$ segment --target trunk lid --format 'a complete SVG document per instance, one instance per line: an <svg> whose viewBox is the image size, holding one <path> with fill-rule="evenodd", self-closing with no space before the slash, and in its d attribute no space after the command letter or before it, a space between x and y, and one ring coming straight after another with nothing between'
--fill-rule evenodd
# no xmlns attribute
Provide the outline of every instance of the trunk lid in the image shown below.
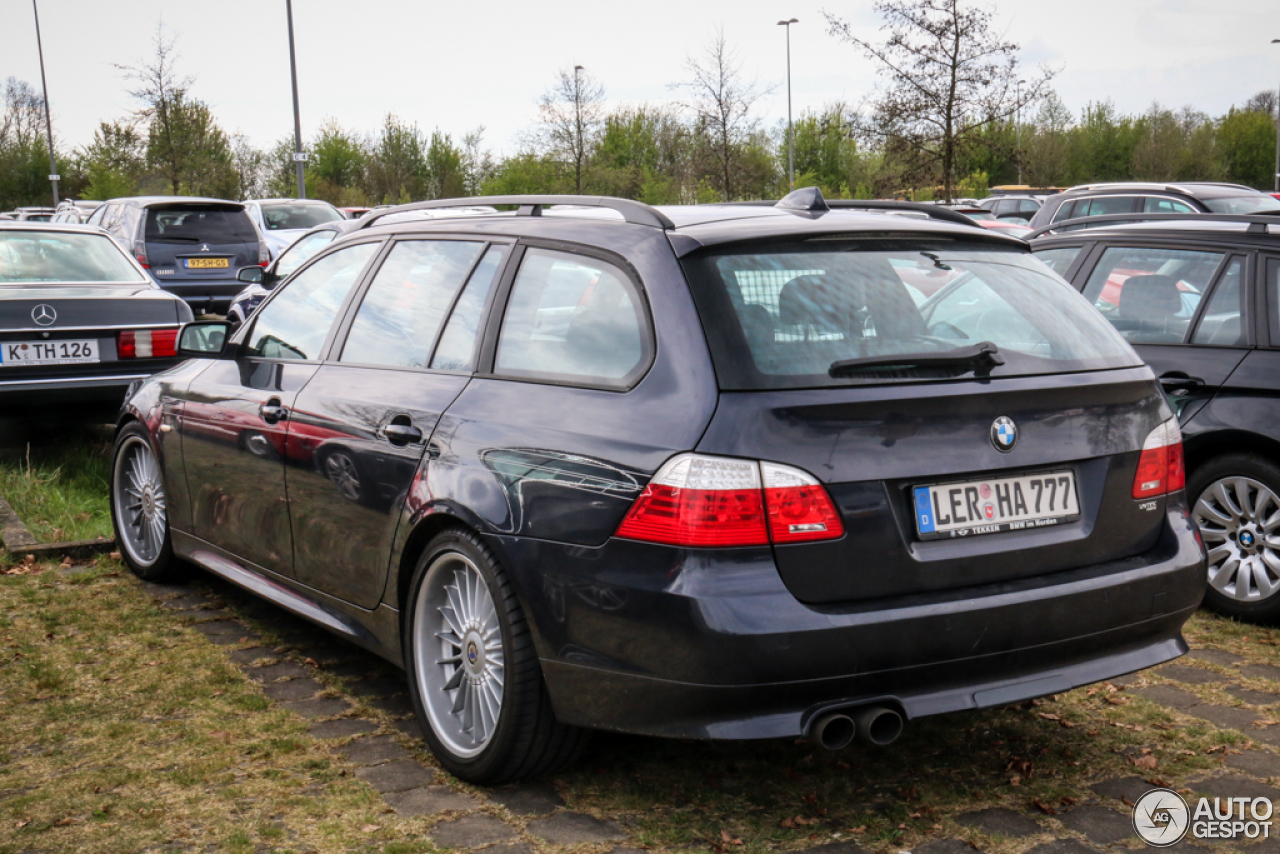
<svg viewBox="0 0 1280 854"><path fill-rule="evenodd" d="M698 450L704 453L775 461L803 468L823 482L842 515L846 535L832 541L773 546L783 581L797 598L808 603L836 603L1006 581L1129 556L1149 549L1160 532L1164 499L1144 503L1130 497L1139 455L1145 437L1170 415L1148 369L1133 368L1064 375L946 383L928 387L892 385L848 388L725 393ZM1065 470L1073 474L1079 505L1078 518L1044 527L924 539L917 525L915 488ZM1002 416L1013 420L1018 440L1009 452L998 451L992 436L994 422Z"/></svg>

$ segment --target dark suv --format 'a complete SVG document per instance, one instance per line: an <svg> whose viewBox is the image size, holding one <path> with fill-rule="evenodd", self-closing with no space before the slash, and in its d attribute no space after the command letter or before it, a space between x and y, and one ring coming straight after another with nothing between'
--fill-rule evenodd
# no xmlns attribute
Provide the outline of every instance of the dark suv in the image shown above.
<svg viewBox="0 0 1280 854"><path fill-rule="evenodd" d="M1047 198L1029 222L1033 228L1040 229L1067 219L1118 214L1179 214L1198 213L1249 214L1270 211L1280 212L1280 200L1245 185L1203 182L1182 182L1174 184L1125 182L1077 186Z"/></svg>
<svg viewBox="0 0 1280 854"><path fill-rule="evenodd" d="M1280 236L1280 220L1270 216L1199 215L1192 219L1166 215L1142 224L1116 225L1121 216L1075 222L1089 229L1033 240L1035 254L1071 281L1131 343L1169 391L1185 438L1188 495L1209 554L1207 604L1232 616L1266 622L1280 621L1280 418Z"/></svg>
<svg viewBox="0 0 1280 854"><path fill-rule="evenodd" d="M88 219L89 224L97 225L112 235L147 271L160 287L181 297L197 312L224 312L243 285L236 277L238 269L252 265L266 266L270 259L267 245L240 202L191 197L132 197L109 200L98 207Z"/></svg>
<svg viewBox="0 0 1280 854"><path fill-rule="evenodd" d="M515 197L420 203L391 211L489 203L518 209L460 218L395 222L375 211L303 265L230 337L226 322L192 323L180 338L189 363L138 386L123 408L113 461L112 510L126 561L144 579L174 574L185 558L404 666L427 742L452 774L483 783L547 773L578 755L586 728L701 739L810 738L827 747L893 741L906 718L1013 703L1162 663L1187 651L1179 630L1203 597L1204 556L1184 501L1180 434L1152 373L1092 307L1030 254L1025 243L940 215L939 219L829 208L813 189L768 206L651 207L622 199Z"/></svg>

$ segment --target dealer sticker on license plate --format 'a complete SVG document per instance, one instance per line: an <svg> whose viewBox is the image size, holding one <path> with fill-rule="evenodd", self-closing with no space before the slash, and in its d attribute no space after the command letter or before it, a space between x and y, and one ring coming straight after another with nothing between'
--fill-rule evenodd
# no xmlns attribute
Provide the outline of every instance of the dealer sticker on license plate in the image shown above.
<svg viewBox="0 0 1280 854"><path fill-rule="evenodd" d="M0 343L0 367L93 363L100 362L98 341L89 340L25 341Z"/></svg>
<svg viewBox="0 0 1280 854"><path fill-rule="evenodd" d="M921 539L953 538L1058 525L1079 518L1080 511L1074 473L1069 470L914 487L913 493L917 530Z"/></svg>
<svg viewBox="0 0 1280 854"><path fill-rule="evenodd" d="M229 258L192 258L183 260L186 268L191 269L229 268Z"/></svg>

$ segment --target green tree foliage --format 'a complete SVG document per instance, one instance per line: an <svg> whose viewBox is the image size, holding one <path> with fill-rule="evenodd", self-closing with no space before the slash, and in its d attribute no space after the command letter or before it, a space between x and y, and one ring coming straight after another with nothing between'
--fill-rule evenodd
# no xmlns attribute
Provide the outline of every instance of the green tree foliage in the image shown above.
<svg viewBox="0 0 1280 854"><path fill-rule="evenodd" d="M846 105L838 103L825 107L822 112L805 111L793 124L793 136L796 186L818 186L825 196L832 198L850 198L853 178L858 169L860 159L857 144L853 138ZM780 168L788 160L786 127L784 123L778 130L779 144L777 156ZM790 186L783 186L784 191L790 191Z"/></svg>
<svg viewBox="0 0 1280 854"><path fill-rule="evenodd" d="M335 119L328 119L321 126L316 136L310 144L305 179L308 195L328 201L336 205L356 205L365 203L367 199L361 187L368 161L368 155L362 142L355 133L344 128ZM296 194L296 172L294 181Z"/></svg>
<svg viewBox="0 0 1280 854"><path fill-rule="evenodd" d="M1276 128L1274 120L1268 115L1250 110L1237 110L1233 108L1223 120L1217 134L1218 142L1229 179L1261 189L1269 189L1275 185L1273 175L1276 140Z"/></svg>
<svg viewBox="0 0 1280 854"><path fill-rule="evenodd" d="M29 83L11 77L6 80L3 89L3 112L0 116L0 209L23 205L44 204L52 204L52 188L48 177L49 161L44 122L44 100Z"/></svg>
<svg viewBox="0 0 1280 854"><path fill-rule="evenodd" d="M143 142L135 128L125 122L100 122L92 143L80 152L80 167L87 173L88 183L83 198L101 200L133 195L145 168L144 149Z"/></svg>
<svg viewBox="0 0 1280 854"><path fill-rule="evenodd" d="M428 174L423 137L417 126L403 123L394 114L388 114L381 132L370 156L367 171L367 184L371 199L378 203L397 204L426 198Z"/></svg>
<svg viewBox="0 0 1280 854"><path fill-rule="evenodd" d="M437 130L432 133L426 154L426 198L435 199L464 197L467 180L465 164L466 153L454 145L450 136Z"/></svg>

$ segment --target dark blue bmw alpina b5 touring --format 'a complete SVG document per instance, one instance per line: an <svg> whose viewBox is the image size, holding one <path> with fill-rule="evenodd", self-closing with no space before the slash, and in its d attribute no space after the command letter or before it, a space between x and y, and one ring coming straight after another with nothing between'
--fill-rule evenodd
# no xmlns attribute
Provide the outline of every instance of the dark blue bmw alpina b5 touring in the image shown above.
<svg viewBox="0 0 1280 854"><path fill-rule="evenodd" d="M370 216L288 277L232 335L222 322L189 323L180 334L182 365L134 385L122 411L115 448L111 503L124 556L136 574L152 580L198 564L404 667L426 739L444 767L462 779L485 784L545 773L576 757L590 729L721 740L806 736L828 747L893 741L907 719L1026 700L1158 664L1187 651L1179 630L1204 593L1204 554L1184 501L1181 435L1148 367L1077 292L1013 240L938 214L860 203L833 210L811 189L772 204L655 208L621 199L509 197L417 203ZM481 203L514 210L425 219L411 211Z"/></svg>

